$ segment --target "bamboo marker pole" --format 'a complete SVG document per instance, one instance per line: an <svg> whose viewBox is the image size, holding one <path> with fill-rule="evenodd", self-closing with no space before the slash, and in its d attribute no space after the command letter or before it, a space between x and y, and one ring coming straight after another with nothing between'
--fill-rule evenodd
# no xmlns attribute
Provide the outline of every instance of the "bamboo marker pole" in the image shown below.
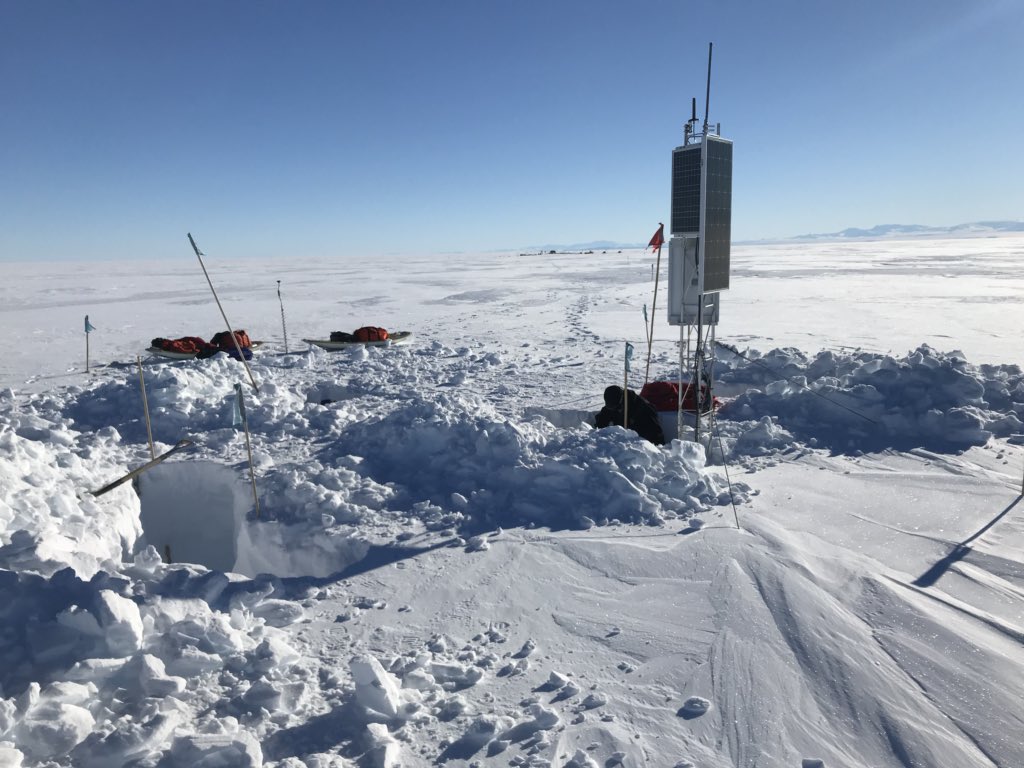
<svg viewBox="0 0 1024 768"><path fill-rule="evenodd" d="M260 508L256 486L250 436L247 420L247 416L244 403L244 398L241 385L236 383L234 386L238 403L241 418L246 440L246 445L250 471L250 476L255 508L255 516L258 521L260 518Z"/></svg>
<svg viewBox="0 0 1024 768"><path fill-rule="evenodd" d="M236 349L240 361L243 365L248 375L253 388L255 392L259 391L258 387L251 370L243 354L236 336L228 320L214 288L202 258L202 254L190 233L187 234L188 238L198 259L209 286L229 332L232 341Z"/></svg>
<svg viewBox="0 0 1024 768"><path fill-rule="evenodd" d="M146 390L144 380L141 356L137 355L137 362L138 368L140 389L142 398L149 447L152 460L156 458L155 450L152 432L150 415Z"/></svg>

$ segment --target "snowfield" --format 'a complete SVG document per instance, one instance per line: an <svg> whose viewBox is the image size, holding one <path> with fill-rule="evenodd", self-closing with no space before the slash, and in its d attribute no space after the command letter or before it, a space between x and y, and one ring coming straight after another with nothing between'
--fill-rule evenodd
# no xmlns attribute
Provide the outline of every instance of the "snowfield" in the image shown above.
<svg viewBox="0 0 1024 768"><path fill-rule="evenodd" d="M619 427L592 428L605 386L622 383L624 341L636 345L629 386L641 388L646 354L642 307L653 303L653 254L627 250L579 254L463 254L398 258L385 269L360 261L206 262L229 319L262 342L247 370L227 356L172 362L146 356L152 337L212 336L224 323L184 237L181 263L13 264L0 293L3 346L0 365L0 766L360 768L414 766L850 768L1024 766L1024 525L1022 511L1024 388L1017 335L1024 324L1024 236L748 245L733 248L732 289L723 295L715 378L723 404L711 435L658 448ZM299 341L369 324L416 333L410 344L327 352ZM653 318L652 380L678 377L678 331L664 322L664 279ZM156 454L187 438L195 444L102 496L90 494L151 458L140 384L140 358ZM85 314L91 318L90 371L85 372Z"/></svg>

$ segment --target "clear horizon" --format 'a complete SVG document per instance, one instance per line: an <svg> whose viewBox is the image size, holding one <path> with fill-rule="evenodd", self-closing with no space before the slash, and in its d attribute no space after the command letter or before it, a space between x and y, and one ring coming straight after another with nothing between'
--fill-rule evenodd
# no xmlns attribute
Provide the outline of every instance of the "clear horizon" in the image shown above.
<svg viewBox="0 0 1024 768"><path fill-rule="evenodd" d="M780 239L894 222L938 226L1022 218L1024 159L1016 143L1024 108L1013 96L1024 64L1024 7L1009 0L972 4L951 1L893 6L875 1L853 7L786 2L768 7L687 9L677 2L567 2L550 7L481 5L462 0L436 7L402 1L386 5L185 2L169 6L115 2L48 6L16 1L0 7L0 21L11 37L0 52L7 120L1 125L0 260L166 258L190 254L185 232L192 232L203 249L222 258L509 250L544 243L646 242L669 208L669 164L694 98L703 119L708 43L714 42L710 118L735 145L733 234L736 241Z"/></svg>

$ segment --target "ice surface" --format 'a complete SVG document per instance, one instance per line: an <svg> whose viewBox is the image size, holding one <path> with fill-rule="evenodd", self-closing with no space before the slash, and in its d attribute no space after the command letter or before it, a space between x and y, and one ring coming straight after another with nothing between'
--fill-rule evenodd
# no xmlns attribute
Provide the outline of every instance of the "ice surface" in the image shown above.
<svg viewBox="0 0 1024 768"><path fill-rule="evenodd" d="M653 447L626 430L590 426L605 386L623 381L622 340L642 348L639 308L651 298L650 258L639 253L536 256L489 254L406 261L383 281L364 264L292 261L210 266L234 276L225 310L264 344L252 362L258 392L234 360L143 363L157 452L188 436L196 446L101 497L89 494L150 458L135 358L153 336L216 330L222 322L201 276L161 302L148 291L162 265L133 264L134 288L108 289L102 271L32 280L15 266L6 278L24 294L3 313L18 339L45 333L47 346L20 344L0 358L0 766L230 766L629 765L1021 765L1023 530L1020 513L1024 384L1018 358L1024 238L738 246L723 315L715 374L724 404L704 440ZM414 344L337 352L282 346L274 275L304 287L289 310L289 336L313 336L369 323L416 331ZM657 319L650 371L657 379L677 376L677 331ZM232 420L235 383L243 383L260 517L255 512L246 435ZM81 371L81 314L93 320L91 374ZM39 285L57 286L63 299L39 312Z"/></svg>

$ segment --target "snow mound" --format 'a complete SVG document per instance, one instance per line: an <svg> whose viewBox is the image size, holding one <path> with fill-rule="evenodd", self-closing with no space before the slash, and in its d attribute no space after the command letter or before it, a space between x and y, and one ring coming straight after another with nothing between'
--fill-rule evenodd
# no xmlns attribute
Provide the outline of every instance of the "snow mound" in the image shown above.
<svg viewBox="0 0 1024 768"><path fill-rule="evenodd" d="M824 350L812 358L795 349L777 349L763 355L750 351L741 356L723 352L724 362L716 373L724 384L750 388L721 409L721 428L735 457L775 454L786 446L807 445L841 453L920 448L940 452L955 452L986 443L991 436L1005 437L1020 431L1024 410L1024 377L1018 365L970 365L960 353L940 353L924 345L902 357L860 352L844 353Z"/></svg>

